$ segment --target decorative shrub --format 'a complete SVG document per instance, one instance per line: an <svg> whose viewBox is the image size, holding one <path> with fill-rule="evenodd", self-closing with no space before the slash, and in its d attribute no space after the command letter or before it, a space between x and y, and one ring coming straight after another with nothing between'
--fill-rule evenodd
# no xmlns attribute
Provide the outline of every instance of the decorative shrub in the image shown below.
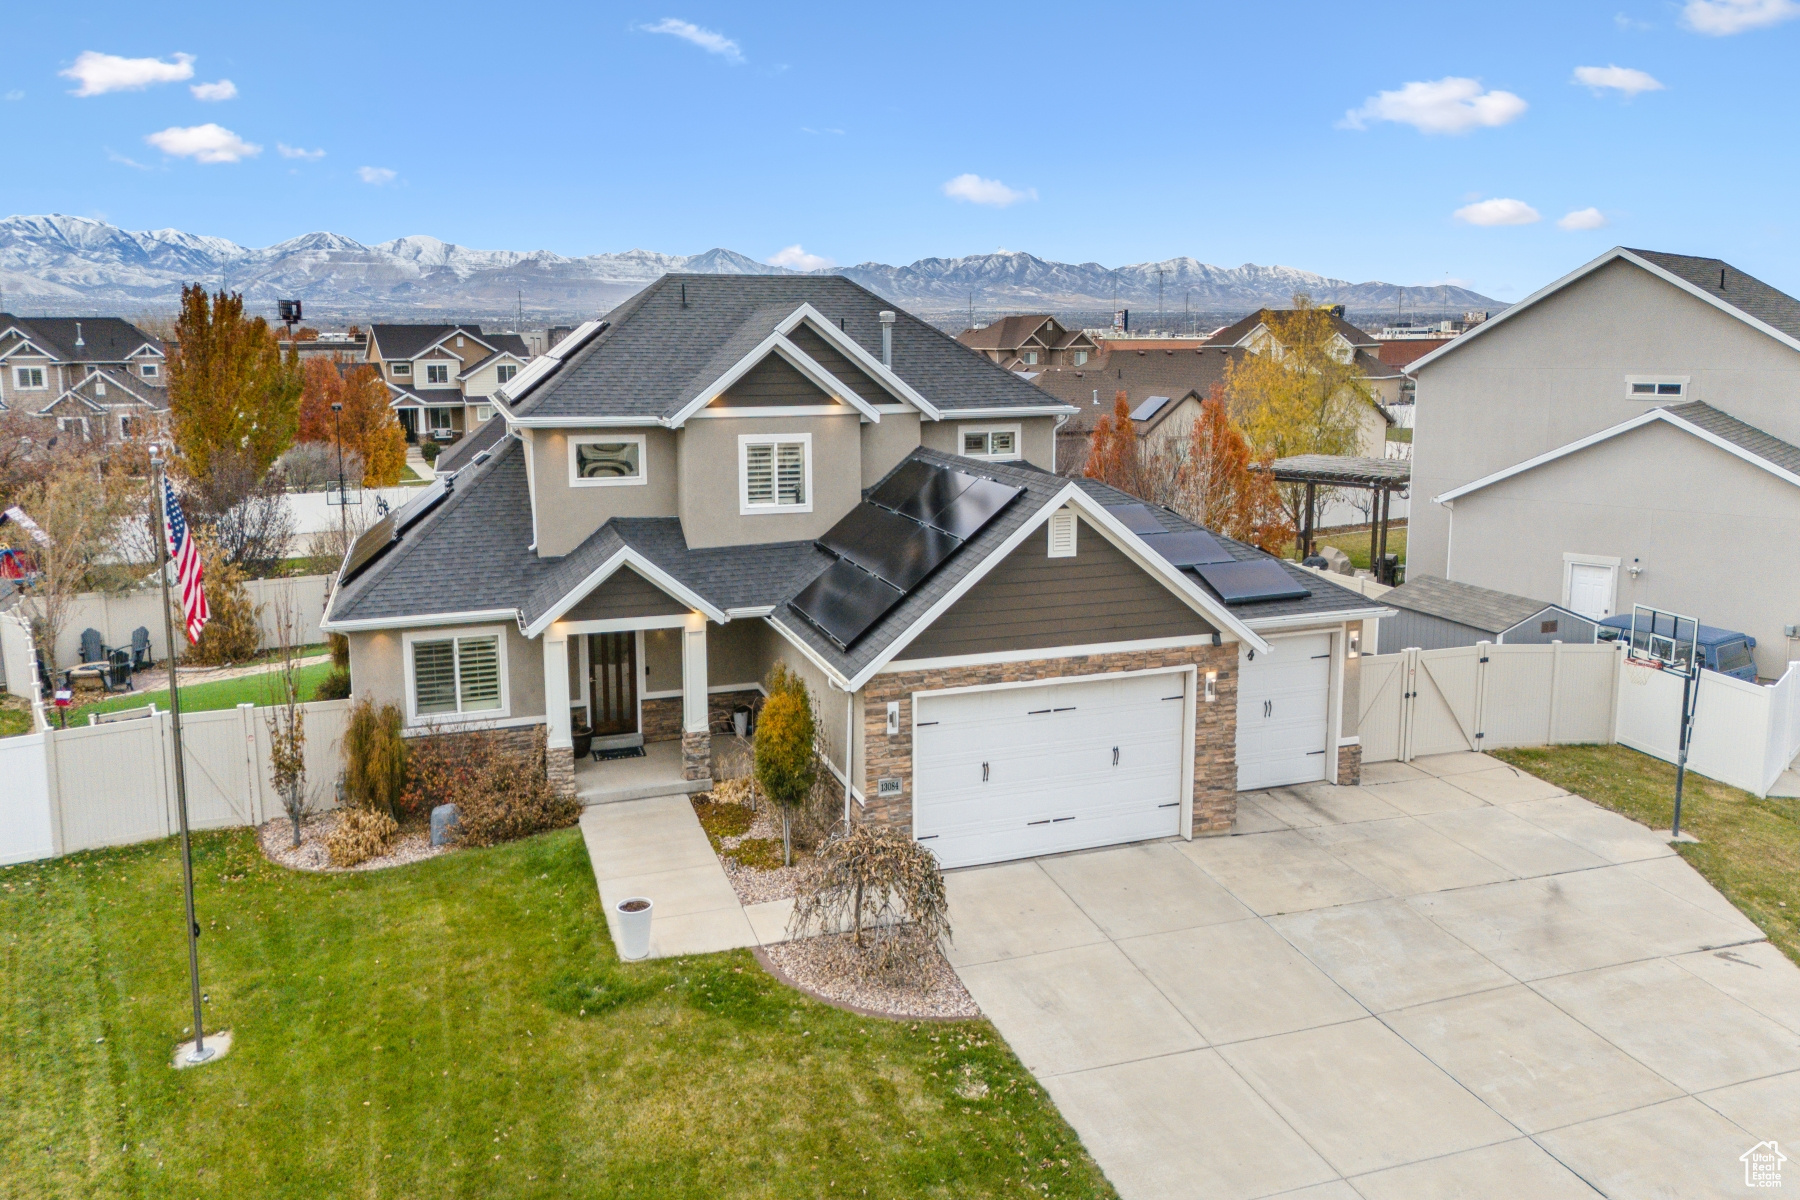
<svg viewBox="0 0 1800 1200"><path fill-rule="evenodd" d="M339 813L337 823L325 841L331 864L341 868L352 867L388 852L398 832L398 824L386 813L370 809L348 808Z"/></svg>
<svg viewBox="0 0 1800 1200"><path fill-rule="evenodd" d="M344 788L347 807L380 812L392 819L398 815L397 805L405 782L408 746L401 735L402 715L394 704L376 705L370 696L366 695L353 706L343 741L345 759Z"/></svg>
<svg viewBox="0 0 1800 1200"><path fill-rule="evenodd" d="M745 867L762 871L776 870L783 866L783 848L781 843L771 838L746 838L730 850L724 852L725 856Z"/></svg>
<svg viewBox="0 0 1800 1200"><path fill-rule="evenodd" d="M465 731L413 739L409 744L405 786L398 803L401 813L411 816L427 814L438 805L448 803L462 804L473 792L488 763L495 738L489 731ZM540 763L535 772L541 776L543 770Z"/></svg>
<svg viewBox="0 0 1800 1200"><path fill-rule="evenodd" d="M420 446L421 455L427 464L434 464L442 451L442 446L434 440L426 440Z"/></svg>
<svg viewBox="0 0 1800 1200"><path fill-rule="evenodd" d="M247 662L255 657L261 645L260 606L253 604L244 583L245 575L239 567L227 561L212 546L207 546L204 558L204 585L211 616L198 641L183 656L196 664L217 665ZM178 612L176 622L178 628L183 620Z"/></svg>
<svg viewBox="0 0 1800 1200"><path fill-rule="evenodd" d="M728 837L740 837L748 831L754 819L751 810L745 805L696 796L693 801L693 809L716 854L721 848L721 839Z"/></svg>
<svg viewBox="0 0 1800 1200"><path fill-rule="evenodd" d="M582 805L576 797L559 795L543 774L545 733L539 729L528 752L495 741L490 743L486 760L476 772L468 793L457 799L458 820L453 833L459 845L488 846L571 825L579 819Z"/></svg>
<svg viewBox="0 0 1800 1200"><path fill-rule="evenodd" d="M347 671L334 667L319 683L313 698L317 700L337 700L350 698L352 691L351 680Z"/></svg>
<svg viewBox="0 0 1800 1200"><path fill-rule="evenodd" d="M951 936L947 897L941 871L931 850L901 832L863 824L827 837L807 867L788 928L793 936L854 930L856 947L872 951L858 960L876 972L916 982L926 979L924 968L939 938Z"/></svg>

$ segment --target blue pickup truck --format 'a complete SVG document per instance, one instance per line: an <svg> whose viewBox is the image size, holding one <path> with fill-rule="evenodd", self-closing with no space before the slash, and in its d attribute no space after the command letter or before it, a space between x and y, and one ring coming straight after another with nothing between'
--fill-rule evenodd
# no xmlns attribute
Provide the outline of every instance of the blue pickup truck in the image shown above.
<svg viewBox="0 0 1800 1200"><path fill-rule="evenodd" d="M1750 635L1701 624L1698 631L1697 645L1702 667L1752 683L1756 683L1757 677L1752 651L1756 645L1756 639ZM1632 614L1626 613L1604 618L1598 622L1597 641L1623 641L1631 636ZM1684 621L1678 634L1683 644L1693 634L1692 626ZM1639 642L1644 641L1644 631L1639 629Z"/></svg>

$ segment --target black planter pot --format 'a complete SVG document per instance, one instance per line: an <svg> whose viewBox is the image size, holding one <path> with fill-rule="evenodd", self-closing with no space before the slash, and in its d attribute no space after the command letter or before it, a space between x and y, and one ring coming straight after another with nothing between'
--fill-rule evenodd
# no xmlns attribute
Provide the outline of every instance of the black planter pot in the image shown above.
<svg viewBox="0 0 1800 1200"><path fill-rule="evenodd" d="M578 761L587 757L591 750L593 735L590 729L577 728L572 731L573 757Z"/></svg>

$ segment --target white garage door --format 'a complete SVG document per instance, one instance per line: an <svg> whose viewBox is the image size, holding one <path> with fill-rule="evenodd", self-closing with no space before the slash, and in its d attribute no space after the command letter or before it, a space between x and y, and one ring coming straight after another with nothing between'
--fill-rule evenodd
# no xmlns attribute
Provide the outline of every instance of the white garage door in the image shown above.
<svg viewBox="0 0 1800 1200"><path fill-rule="evenodd" d="M1238 790L1250 790L1325 779L1327 763L1331 634L1317 634L1269 640L1273 651L1250 658L1248 648L1240 649L1237 739Z"/></svg>
<svg viewBox="0 0 1800 1200"><path fill-rule="evenodd" d="M965 866L1178 834L1184 757L1192 753L1191 732L1184 729L1186 674L1165 674L1006 688L919 698L914 708L914 836L933 849L943 867Z"/></svg>

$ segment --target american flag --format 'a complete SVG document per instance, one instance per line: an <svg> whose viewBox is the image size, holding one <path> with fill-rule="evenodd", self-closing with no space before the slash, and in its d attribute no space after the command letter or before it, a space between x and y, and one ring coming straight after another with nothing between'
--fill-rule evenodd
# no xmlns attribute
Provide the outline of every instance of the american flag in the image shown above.
<svg viewBox="0 0 1800 1200"><path fill-rule="evenodd" d="M191 643L197 642L202 630L210 618L210 611L202 583L204 572L201 558L171 484L164 477L164 523L168 552L176 567L176 577L180 590L187 637Z"/></svg>

